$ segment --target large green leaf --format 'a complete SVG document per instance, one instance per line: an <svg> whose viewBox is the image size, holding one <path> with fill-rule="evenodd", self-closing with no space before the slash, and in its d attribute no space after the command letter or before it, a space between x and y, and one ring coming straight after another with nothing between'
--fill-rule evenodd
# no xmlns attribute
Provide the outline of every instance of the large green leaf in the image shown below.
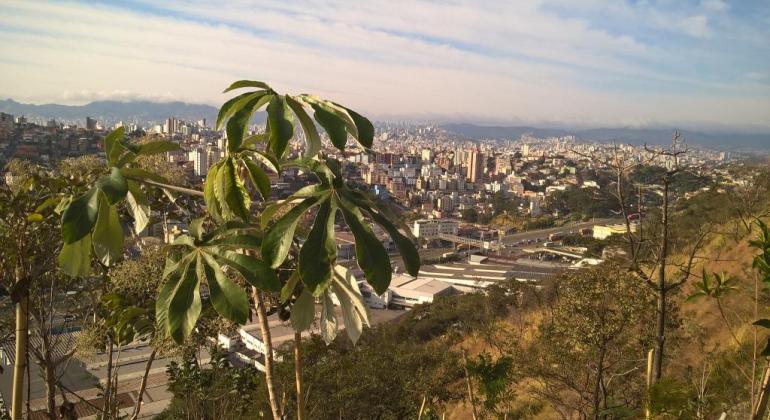
<svg viewBox="0 0 770 420"><path fill-rule="evenodd" d="M270 86L263 82L259 81L244 80L240 80L233 83L227 88L222 92L225 93L237 89L247 87L253 87L268 90L273 90Z"/></svg>
<svg viewBox="0 0 770 420"><path fill-rule="evenodd" d="M269 136L265 133L260 133L258 134L254 134L247 137L243 139L241 146L242 149L255 150L258 143L268 142Z"/></svg>
<svg viewBox="0 0 770 420"><path fill-rule="evenodd" d="M421 265L419 254L413 240L402 234L391 220L372 202L362 194L357 191L347 189L342 192L343 196L348 200L356 204L359 208L364 210L376 223L386 230L393 240L398 248L406 269L409 274L413 276L417 276Z"/></svg>
<svg viewBox="0 0 770 420"><path fill-rule="evenodd" d="M133 145L132 150L138 155L149 155L163 153L180 149L180 145L174 142L165 140L160 140L156 141L151 141L141 144Z"/></svg>
<svg viewBox="0 0 770 420"><path fill-rule="evenodd" d="M227 148L229 152L234 153L242 149L243 140L246 134L247 129L253 113L262 106L272 97L264 92L258 92L242 100L245 101L242 105L238 101L233 107L235 111L231 118L227 122L226 126L227 140Z"/></svg>
<svg viewBox="0 0 770 420"><path fill-rule="evenodd" d="M98 211L98 207L99 195L97 189L92 189L87 193L71 202L64 211L62 217L62 236L65 244L70 244L78 241L89 234L96 222Z"/></svg>
<svg viewBox="0 0 770 420"><path fill-rule="evenodd" d="M394 241L398 249L404 263L406 270L410 275L414 276L418 275L421 263L418 251L413 241L400 233L393 223L381 214L368 208L364 208L367 212L375 221L379 225L385 229Z"/></svg>
<svg viewBox="0 0 770 420"><path fill-rule="evenodd" d="M298 273L295 271L293 271L286 283L282 287L280 294L280 302L285 303L289 302L293 295L296 287L299 283L300 279Z"/></svg>
<svg viewBox="0 0 770 420"><path fill-rule="evenodd" d="M764 328L770 329L770 319L766 319L762 318L764 319L760 319L752 323L752 325L760 326Z"/></svg>
<svg viewBox="0 0 770 420"><path fill-rule="evenodd" d="M297 117L303 130L306 143L304 158L311 158L317 154L321 150L322 146L321 139L314 123L305 110L303 105L297 100L286 94L285 98L287 103Z"/></svg>
<svg viewBox="0 0 770 420"><path fill-rule="evenodd" d="M178 268L181 272L176 283L171 291L168 301L167 315L168 331L172 338L178 343L183 342L185 338L189 336L193 329L200 315L201 309L201 301L199 287L199 278L197 274L197 258L182 265ZM168 280L171 281L178 277L172 277Z"/></svg>
<svg viewBox="0 0 770 420"><path fill-rule="evenodd" d="M248 158L244 158L242 161L247 169L250 179L255 188L260 192L264 200L268 199L270 195L271 189L270 181L266 173L258 165Z"/></svg>
<svg viewBox="0 0 770 420"><path fill-rule="evenodd" d="M348 295L344 294L333 282L331 289L337 297L340 303L341 310L343 317L344 327L347 334L353 344L356 344L362 333L363 329L363 323Z"/></svg>
<svg viewBox="0 0 770 420"><path fill-rule="evenodd" d="M260 216L262 229L266 228L269 223L278 211L287 206L299 203L302 198L313 197L317 197L330 191L328 185L316 184L312 184L301 188L289 197L279 202L267 206L262 212Z"/></svg>
<svg viewBox="0 0 770 420"><path fill-rule="evenodd" d="M327 133L333 145L342 151L344 151L347 139L347 133L344 120L323 106L313 103L312 106L314 110L314 117Z"/></svg>
<svg viewBox="0 0 770 420"><path fill-rule="evenodd" d="M304 102L312 105L310 106L318 106L331 113L343 121L347 132L355 138L358 138L358 127L346 108L342 107L331 101L326 100L314 95L303 94L298 97Z"/></svg>
<svg viewBox="0 0 770 420"><path fill-rule="evenodd" d="M279 292L281 288L281 284L274 270L269 267L269 265L255 257L227 250L214 250L213 252L219 261L236 270L244 277L244 279L252 285L262 290Z"/></svg>
<svg viewBox="0 0 770 420"><path fill-rule="evenodd" d="M247 92L234 97L227 101L221 106L217 117L216 126L217 129L221 129L224 123L233 115L240 110L250 101L254 99L267 94L267 91L259 91L255 92Z"/></svg>
<svg viewBox="0 0 770 420"><path fill-rule="evenodd" d="M120 172L122 173L124 177L131 179L139 180L143 180L145 179L161 183L169 183L169 181L163 177L159 175L149 171L139 168L125 168L120 168Z"/></svg>
<svg viewBox="0 0 770 420"><path fill-rule="evenodd" d="M223 161L222 166L218 169L217 178L222 190L221 192L224 203L223 210L225 207L233 214L245 221L249 220L251 202L245 186L236 172L235 166L232 158L228 158ZM219 205L223 205L222 200Z"/></svg>
<svg viewBox="0 0 770 420"><path fill-rule="evenodd" d="M206 208L215 221L222 222L223 218L221 212L221 207L217 196L215 190L218 180L218 172L220 165L216 164L209 168L207 176L204 185L204 201L206 205Z"/></svg>
<svg viewBox="0 0 770 420"><path fill-rule="evenodd" d="M282 264L288 254L292 242L294 238L294 233L300 217L310 208L319 203L322 197L308 197L294 207L276 221L268 230L263 238L262 249L262 255L272 268L276 268ZM329 199L327 194L323 199Z"/></svg>
<svg viewBox="0 0 770 420"><path fill-rule="evenodd" d="M338 265L335 268L335 274L331 286L332 290L339 301L346 332L354 345L362 335L363 325L369 325L367 309L362 295L360 291L356 280L352 273L344 267Z"/></svg>
<svg viewBox="0 0 770 420"><path fill-rule="evenodd" d="M308 236L299 253L298 271L303 282L309 291L317 297L331 280L333 267L336 262L337 251L334 230L334 223L337 210L335 201L331 198L320 205L314 224Z"/></svg>
<svg viewBox="0 0 770 420"><path fill-rule="evenodd" d="M168 335L168 308L172 294L181 276L183 269L179 268L188 262L195 255L191 253L181 259L177 259L173 254L166 259L163 275L164 282L159 289L155 306L156 312L155 317L158 327L158 331Z"/></svg>
<svg viewBox="0 0 770 420"><path fill-rule="evenodd" d="M275 173L280 173L280 164L276 158L269 154L259 151L254 151L252 155L253 159L254 159L262 163L266 167Z"/></svg>
<svg viewBox="0 0 770 420"><path fill-rule="evenodd" d="M105 152L107 159L108 165L113 166L117 163L120 157L127 149L122 145L121 141L124 137L125 131L124 127L119 127L111 132L104 138Z"/></svg>
<svg viewBox="0 0 770 420"><path fill-rule="evenodd" d="M243 324L247 321L249 313L249 305L248 298L243 289L228 279L219 264L210 256L203 252L199 259L198 265L203 267L204 273L199 272L198 275L205 274L209 287L211 300L212 304L217 312L224 317L238 324Z"/></svg>
<svg viewBox="0 0 770 420"><path fill-rule="evenodd" d="M329 289L322 294L321 301L322 306L321 313L321 335L327 345L331 344L336 337L338 328L337 320L335 314L333 301Z"/></svg>
<svg viewBox="0 0 770 420"><path fill-rule="evenodd" d="M293 136L294 128L292 115L283 96L275 95L270 101L267 107L267 127L270 139L269 142L271 149L279 160L284 154L289 142Z"/></svg>
<svg viewBox="0 0 770 420"><path fill-rule="evenodd" d="M134 220L134 226L136 234L141 234L145 229L149 223L151 212L148 199L145 193L135 181L127 181L128 188L127 201Z"/></svg>
<svg viewBox="0 0 770 420"><path fill-rule="evenodd" d="M334 275L332 283L334 288L334 293L339 297L341 293L348 297L356 312L365 325L370 325L368 314L368 307L365 301L358 285L358 281L352 271L344 266L337 264L334 269Z"/></svg>
<svg viewBox="0 0 770 420"><path fill-rule="evenodd" d="M110 175L106 175L102 176L98 179L96 184L99 189L103 192L109 203L114 205L125 197L128 191L127 179L122 174L120 169L112 166Z"/></svg>
<svg viewBox="0 0 770 420"><path fill-rule="evenodd" d="M291 307L291 313L290 317L292 326L295 331L300 331L309 330L312 325L315 315L315 300L312 294L305 288Z"/></svg>
<svg viewBox="0 0 770 420"><path fill-rule="evenodd" d="M358 208L354 206L350 206L343 202L340 207L345 218L347 224L350 228L355 238L355 244L357 260L358 265L364 272L366 278L378 294L384 293L390 284L392 273L392 269L389 257L387 251L363 218Z"/></svg>
<svg viewBox="0 0 770 420"><path fill-rule="evenodd" d="M344 109L345 109L352 119L357 129L357 134L356 138L361 145L366 149L370 149L373 144L374 132L374 128L371 122L366 118L348 108L339 106Z"/></svg>
<svg viewBox="0 0 770 420"><path fill-rule="evenodd" d="M213 239L207 242L207 246L227 247L259 250L261 247L261 238L253 234L241 234L233 233L235 234L226 235Z"/></svg>
<svg viewBox="0 0 770 420"><path fill-rule="evenodd" d="M205 223L205 218L201 217L200 218L196 218L191 221L188 228L189 234L198 241L200 241L203 239L205 232L203 227L204 221Z"/></svg>
<svg viewBox="0 0 770 420"><path fill-rule="evenodd" d="M72 277L85 277L90 274L91 252L91 236L87 235L78 241L70 244L64 244L58 259L59 264L65 274Z"/></svg>
<svg viewBox="0 0 770 420"><path fill-rule="evenodd" d="M100 200L98 216L92 236L93 245L95 254L102 264L108 267L112 266L122 258L124 237L120 219L116 207L111 205L105 200Z"/></svg>

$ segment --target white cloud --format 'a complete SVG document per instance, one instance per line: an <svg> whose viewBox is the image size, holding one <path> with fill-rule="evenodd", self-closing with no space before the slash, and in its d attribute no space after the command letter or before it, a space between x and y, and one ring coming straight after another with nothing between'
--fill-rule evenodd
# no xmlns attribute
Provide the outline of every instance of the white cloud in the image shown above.
<svg viewBox="0 0 770 420"><path fill-rule="evenodd" d="M727 11L729 7L727 3L721 0L704 0L702 3L703 8L711 12L715 12L719 13Z"/></svg>
<svg viewBox="0 0 770 420"><path fill-rule="evenodd" d="M84 89L76 91L66 90L60 94L56 102L73 103L86 103L94 101L111 100L124 102L138 100L144 100L156 102L165 102L178 100L178 98L170 92L160 93L154 93L134 92L129 90L93 91Z"/></svg>
<svg viewBox="0 0 770 420"><path fill-rule="evenodd" d="M24 60L0 61L0 95L39 102L60 101L80 103L96 99L171 99L220 104L227 98L220 91L236 78L258 78L269 82L280 91L319 93L374 116L448 116L503 121L621 124L636 121L728 121L733 124L767 124L768 99L744 98L731 93L731 83L701 80L657 69L671 58L670 50L641 42L632 35L597 29L585 21L544 12L540 1L467 3L395 2L376 0L352 4L321 1L267 2L257 6L245 4L211 7L204 3L165 4L173 13L158 15L110 6L69 3L8 2L0 4L0 41L2 57L20 57ZM713 94L692 95L589 88L582 78L610 78L697 87ZM695 31L708 30L708 21L695 21Z"/></svg>
<svg viewBox="0 0 770 420"><path fill-rule="evenodd" d="M711 31L709 26L708 19L705 15L699 15L686 18L681 22L681 26L685 31L685 32L694 37L701 38L707 38L711 36Z"/></svg>

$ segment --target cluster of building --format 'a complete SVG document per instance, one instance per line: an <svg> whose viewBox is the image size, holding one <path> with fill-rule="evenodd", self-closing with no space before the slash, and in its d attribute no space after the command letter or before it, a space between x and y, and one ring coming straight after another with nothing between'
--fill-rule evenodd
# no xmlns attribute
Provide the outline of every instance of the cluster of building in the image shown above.
<svg viewBox="0 0 770 420"><path fill-rule="evenodd" d="M645 148L578 142L571 136L541 139L526 136L509 140L473 141L448 133L433 125L424 126L386 124L377 126L374 152L325 150L343 161L346 179L367 188L379 198L413 214L412 232L422 247L446 248L449 254L461 257L459 261L429 263L422 266L418 277L412 277L396 269L389 290L379 295L366 284L355 262L355 241L344 225L335 226L339 261L353 271L366 302L373 312L374 322L384 322L399 314L393 308L408 308L448 294L468 292L512 279L535 283L569 267L565 264L508 260L472 254L474 249L499 250L506 247L503 232L461 221L469 211L482 215L495 213L498 205L516 202L509 210L520 216L538 217L555 211L548 206L550 194L570 188L603 188L592 174L605 169L602 163L618 152L633 161L643 162L648 156ZM31 123L23 117L0 113L0 164L12 158L23 158L45 163L86 154L103 154L102 139L109 131L90 116L82 124L62 123L51 120L44 124ZM208 173L209 168L227 153L227 134L207 126L207 120L187 121L171 117L160 123L119 122L109 129L124 126L131 137L155 136L178 142L180 150L167 153L165 159L185 169L192 183L200 182ZM221 334L218 341L236 360L261 368L265 350L257 324L241 326L233 335ZM314 180L295 169L288 169L279 174L270 174L274 193L283 198ZM188 229L184 222L165 220L150 227L144 235L167 243ZM536 243L531 252L581 258L572 250L553 250L545 243L550 235L540 237L508 243ZM708 151L694 151L684 158L688 164L698 165L728 159L726 155ZM274 315L269 321L274 343L293 339L293 332ZM625 225L602 224L593 227L593 236L600 239L625 231ZM394 265L398 265L397 250L387 234L374 225L375 232L392 254ZM291 144L289 155L302 153L302 134ZM157 402L162 402L167 396L158 390ZM264 128L252 127L256 133Z"/></svg>

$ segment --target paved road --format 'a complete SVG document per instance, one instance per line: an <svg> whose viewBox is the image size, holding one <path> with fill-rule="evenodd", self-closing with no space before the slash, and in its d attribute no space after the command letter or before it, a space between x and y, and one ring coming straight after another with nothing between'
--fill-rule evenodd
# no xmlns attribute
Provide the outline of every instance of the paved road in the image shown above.
<svg viewBox="0 0 770 420"><path fill-rule="evenodd" d="M622 223L622 219L613 219L607 218L605 219L596 219L592 221L566 225L560 227L536 230L508 235L502 238L503 243L507 245L523 240L534 240L540 238L546 238L553 233L565 233L571 231L577 232L579 229L592 227L596 225L607 224Z"/></svg>

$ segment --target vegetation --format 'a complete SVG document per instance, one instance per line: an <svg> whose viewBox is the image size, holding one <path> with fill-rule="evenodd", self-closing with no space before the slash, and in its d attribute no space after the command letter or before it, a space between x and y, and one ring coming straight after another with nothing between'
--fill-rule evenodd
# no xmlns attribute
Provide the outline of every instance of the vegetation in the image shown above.
<svg viewBox="0 0 770 420"><path fill-rule="evenodd" d="M105 419L121 418L117 369L124 346L141 341L151 349L130 417L139 417L151 367L158 356L175 356L168 370L173 401L160 418L440 418L447 413L462 418L713 418L725 413L737 417L764 418L770 398L770 307L770 228L770 172L765 168L729 169L714 175L684 165L687 150L676 135L670 149L648 149L649 159L640 163L619 149L602 164L607 170L591 170L581 175L596 181L599 188L570 188L553 194L548 205L568 217L519 218L517 201L495 194L491 213L468 210L462 216L470 222L495 222L520 230L550 227L590 217L622 215L627 232L603 241L572 234L563 240L566 245L587 247L589 256L600 257L605 246L622 247L626 254L589 269L566 272L534 285L510 281L488 287L484 292L442 296L430 304L418 305L396 321L366 329L370 316L353 270L337 264L335 225L346 225L355 240L356 262L369 286L379 295L387 291L392 275L391 260L372 224L388 234L398 248L407 273L417 275L421 262L408 228L382 203L349 184L343 164L325 154L319 125L333 148L371 150L375 128L366 118L336 103L310 95L282 95L261 81L237 81L225 91L249 89L223 104L216 124L227 132L227 155L212 166L202 186L185 184L183 173L160 157L179 145L157 138L127 138L121 128L104 138L105 161L91 157L69 160L51 169L12 161L0 193L0 278L2 282L0 338L16 340L11 418L22 418L25 374L32 359L40 366L47 392L47 415L57 419L57 392L68 402L61 376L74 352L105 354L108 366L98 416ZM256 315L265 349L264 373L250 366L234 366L213 340L219 332L231 332ZM300 168L313 181L288 197L274 198L267 173ZM294 328L294 340L277 349L273 345L267 317L275 312ZM150 226L168 227L171 222L184 227L166 247L155 246L143 235ZM63 355L55 351L72 319L84 331ZM247 132L253 114L264 108L268 114L265 134ZM289 144L301 129L304 154L291 156ZM321 333L302 341L302 334L316 324ZM744 176L744 184L724 182L732 176ZM347 338L337 337L343 325ZM203 348L211 358L204 363Z"/></svg>

